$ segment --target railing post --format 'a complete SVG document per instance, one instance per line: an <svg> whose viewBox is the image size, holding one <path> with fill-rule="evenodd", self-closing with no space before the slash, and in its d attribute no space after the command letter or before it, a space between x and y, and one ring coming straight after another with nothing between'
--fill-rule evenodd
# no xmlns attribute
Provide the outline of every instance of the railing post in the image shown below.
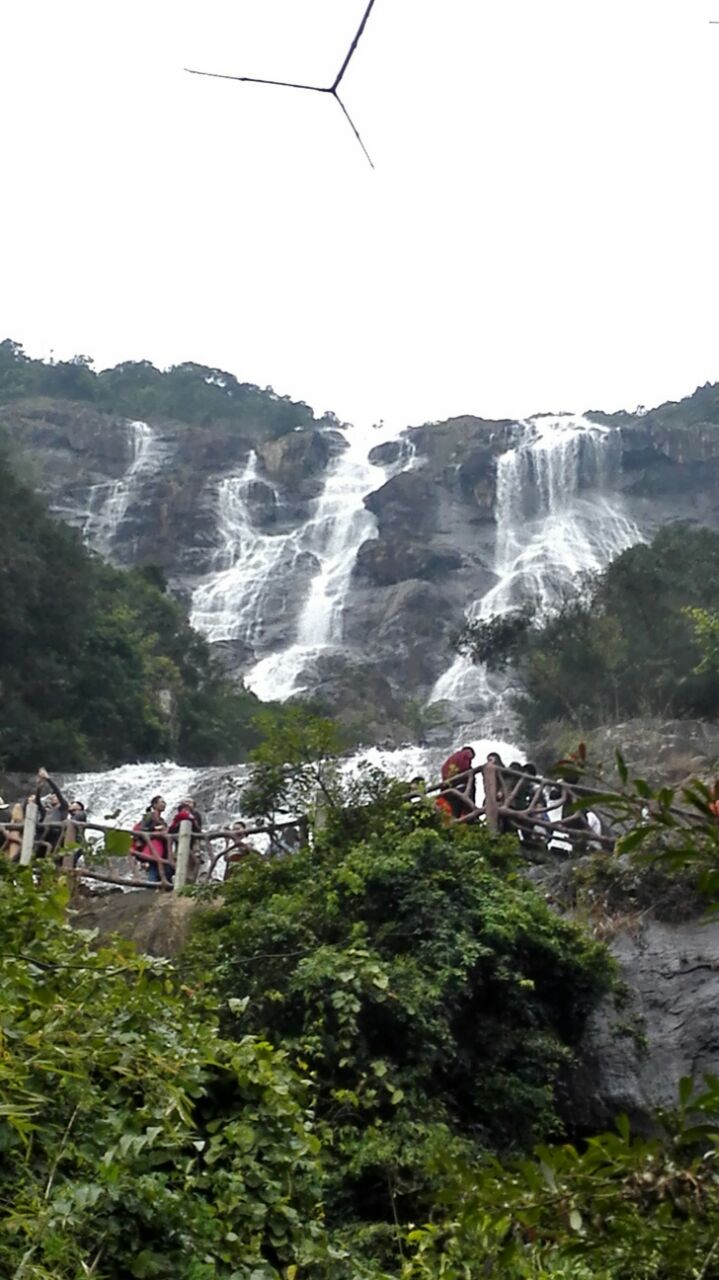
<svg viewBox="0 0 719 1280"><path fill-rule="evenodd" d="M484 806L487 825L488 829L495 832L499 832L499 818L497 794L497 773L496 766L490 762L484 766L483 774L484 790Z"/></svg>
<svg viewBox="0 0 719 1280"><path fill-rule="evenodd" d="M178 892L186 886L191 843L192 831L192 824L189 819L185 819L180 823L173 891Z"/></svg>
<svg viewBox="0 0 719 1280"><path fill-rule="evenodd" d="M34 801L28 801L26 806L22 836L20 859L20 865L26 866L31 864L36 835L38 807Z"/></svg>

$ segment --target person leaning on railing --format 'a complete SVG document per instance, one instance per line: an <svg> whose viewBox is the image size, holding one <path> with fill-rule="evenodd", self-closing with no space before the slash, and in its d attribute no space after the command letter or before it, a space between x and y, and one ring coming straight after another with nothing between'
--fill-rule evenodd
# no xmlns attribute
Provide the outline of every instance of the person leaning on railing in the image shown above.
<svg viewBox="0 0 719 1280"><path fill-rule="evenodd" d="M35 845L35 853L38 858L55 854L63 840L65 825L69 812L69 803L57 785L49 776L45 768L40 768L37 777L37 787L34 799L38 809L38 838ZM46 786L49 793L43 800L42 792Z"/></svg>
<svg viewBox="0 0 719 1280"><path fill-rule="evenodd" d="M23 818L22 804L15 804L11 809L7 802L0 796L0 852L6 858L12 861L17 861L19 857L22 836L20 830L13 830L11 824L22 822Z"/></svg>
<svg viewBox="0 0 719 1280"><path fill-rule="evenodd" d="M452 753L441 765L441 791L435 802L440 811L458 819L473 806L475 801L475 777L471 772L475 755L474 749L467 745ZM458 794L450 794L456 791L466 798L469 804L465 804ZM441 792L451 793L443 796Z"/></svg>
<svg viewBox="0 0 719 1280"><path fill-rule="evenodd" d="M225 865L223 879L226 880L233 872L241 861L252 854L256 854L257 850L251 845L245 842L246 825L241 821L235 821L231 827L232 835L228 840L223 854Z"/></svg>
<svg viewBox="0 0 719 1280"><path fill-rule="evenodd" d="M163 885L170 887L174 876L174 867L171 863L167 824L163 816L166 805L164 798L158 795L152 798L139 826L139 831L149 837L145 843L145 852L139 849L135 853L136 858L147 865L147 877L150 882L158 882Z"/></svg>

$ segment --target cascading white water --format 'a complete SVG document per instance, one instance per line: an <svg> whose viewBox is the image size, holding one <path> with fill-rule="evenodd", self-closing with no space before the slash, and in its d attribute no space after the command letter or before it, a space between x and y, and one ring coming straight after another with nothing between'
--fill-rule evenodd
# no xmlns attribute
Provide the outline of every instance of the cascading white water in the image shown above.
<svg viewBox="0 0 719 1280"><path fill-rule="evenodd" d="M485 621L524 606L540 617L555 608L569 589L576 588L583 575L603 569L618 553L643 540L640 530L626 514L620 497L609 493L617 477L620 459L618 436L609 429L580 416L544 415L518 424L521 434L516 445L498 458L496 484L496 540L494 570L498 582L468 610L469 619ZM490 713L493 722L506 722L506 685L459 655L434 685L429 702L445 700L469 704L475 713Z"/></svg>
<svg viewBox="0 0 719 1280"><path fill-rule="evenodd" d="M64 775L60 781L68 799L78 798L85 803L90 820L129 829L141 818L153 796L162 794L167 804L167 815L172 816L182 798L191 795L203 813L205 829L218 829L243 816L241 791L249 772L247 765L190 769L167 761L124 765L106 771ZM356 779L365 766L378 769L391 777L407 780L420 775L430 784L438 780L441 763L448 753L445 746L432 748L412 746L391 751L373 747L341 760L341 772L346 782ZM499 751L505 761L523 756L520 748L503 740L470 737L467 742L475 749L477 762L483 761L490 750Z"/></svg>
<svg viewBox="0 0 719 1280"><path fill-rule="evenodd" d="M158 462L162 450L154 430L145 422L128 420L127 424L131 446L131 462L124 475L117 480L95 485L90 490L88 510L82 529L82 534L84 542L107 559L112 559L116 547L118 531L126 515L141 476L148 473Z"/></svg>
<svg viewBox="0 0 719 1280"><path fill-rule="evenodd" d="M245 682L262 700L284 700L298 690L299 675L310 660L341 643L342 615L358 546L376 533L375 517L364 507L364 498L390 474L413 465L412 449L402 452L400 460L389 468L369 461L368 454L376 446L396 437L396 429L383 426L366 429L354 427L347 433L347 446L330 464L322 494L315 501L311 518L296 530L282 534L263 533L254 528L246 499L256 478L256 458L252 454L243 473L221 482L219 493L219 545L211 577L194 591L190 621L212 641L240 639L254 649L261 641L270 610L285 607L278 581L280 575L289 580L300 565L317 565L298 618L293 642L262 657L246 674Z"/></svg>
<svg viewBox="0 0 719 1280"><path fill-rule="evenodd" d="M218 547L214 555L210 576L194 591L190 615L190 622L212 642L241 639L253 647L260 637L277 590L277 575L280 570L289 575L295 570L303 553L302 539L303 527L286 534L268 534L254 528L248 502L257 478L257 457L253 450L249 455L245 468L239 475L224 478L218 486Z"/></svg>
<svg viewBox="0 0 719 1280"><path fill-rule="evenodd" d="M284 700L299 690L298 682L302 669L322 652L339 645L342 637L342 615L358 547L376 532L376 520L364 505L364 497L379 485L387 474L387 468L371 463L367 455L373 447L395 437L394 430L374 427L369 433L355 427L348 434L348 446L330 466L323 492L316 502L312 517L302 530L303 547L319 562L319 570L312 579L308 596L299 616L295 642L286 650L266 656L246 675L246 683L263 700Z"/></svg>

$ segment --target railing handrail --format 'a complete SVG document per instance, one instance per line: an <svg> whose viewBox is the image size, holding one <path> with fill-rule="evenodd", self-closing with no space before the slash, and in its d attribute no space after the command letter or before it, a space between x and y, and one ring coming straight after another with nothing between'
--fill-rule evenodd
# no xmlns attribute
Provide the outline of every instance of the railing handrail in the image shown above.
<svg viewBox="0 0 719 1280"><path fill-rule="evenodd" d="M533 773L487 761L422 789L422 796L442 795L454 800L467 811L451 816L454 823L465 825L482 821L494 832L506 827L550 839L558 836L572 845L614 848L616 837L571 822L574 814L565 819L564 806L597 795L596 788L580 782ZM82 837L88 832L121 833L148 847L147 855L132 849L128 855L164 867L173 867L175 890L185 887L192 850L203 843L210 858L209 878L222 858L241 858L244 852L238 847L246 838L259 834L268 836L272 845L276 833L301 826L304 820L301 816L276 821L243 824L242 832L226 826L195 832L189 819L182 820L177 831L149 831L90 820L78 821L72 815L55 819L51 811L44 811L41 821L35 800L28 800L23 820L1 824L0 830L22 834L20 862L26 866L31 861L37 836L50 827ZM119 879L88 868L65 867L68 873L110 883L138 887L155 883L134 879ZM171 841L176 851L176 861L148 852L154 843L162 843L168 852ZM527 784L532 788L529 803L519 810L512 803ZM474 783L477 777L482 777L484 795L480 804L474 798ZM211 848L212 842L225 840L225 847L214 854ZM58 843L57 850L73 848L77 841ZM548 814L562 808L562 818L549 819ZM589 806L603 819L603 805ZM515 782L511 789L506 788L507 778ZM549 789L559 792L556 796L547 794Z"/></svg>

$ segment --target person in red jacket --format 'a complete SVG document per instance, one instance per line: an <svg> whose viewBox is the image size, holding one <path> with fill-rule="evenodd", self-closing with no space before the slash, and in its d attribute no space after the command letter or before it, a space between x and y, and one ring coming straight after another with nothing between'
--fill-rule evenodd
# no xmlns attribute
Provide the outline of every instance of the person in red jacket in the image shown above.
<svg viewBox="0 0 719 1280"><path fill-rule="evenodd" d="M453 779L460 778L455 788L464 795L474 804L475 798L475 779L472 773L467 778L459 776L472 769L475 753L471 746L464 746L447 757L441 767L441 778L443 791L454 786ZM457 797L449 796L444 798L450 801L455 817L459 817L468 812L468 807Z"/></svg>

